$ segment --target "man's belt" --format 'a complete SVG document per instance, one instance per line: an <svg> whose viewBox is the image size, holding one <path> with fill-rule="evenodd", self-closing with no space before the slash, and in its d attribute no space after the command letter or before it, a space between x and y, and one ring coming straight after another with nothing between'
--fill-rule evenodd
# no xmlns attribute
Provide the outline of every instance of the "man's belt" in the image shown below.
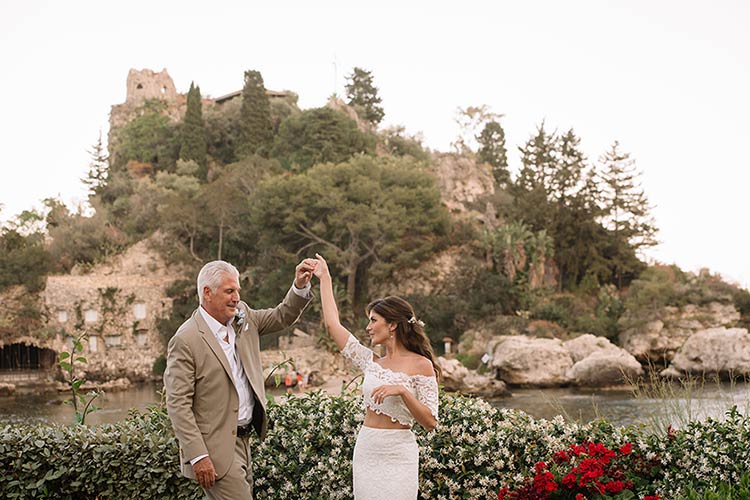
<svg viewBox="0 0 750 500"><path fill-rule="evenodd" d="M237 427L237 437L245 437L250 435L250 434L253 430L252 425L249 423L245 425Z"/></svg>

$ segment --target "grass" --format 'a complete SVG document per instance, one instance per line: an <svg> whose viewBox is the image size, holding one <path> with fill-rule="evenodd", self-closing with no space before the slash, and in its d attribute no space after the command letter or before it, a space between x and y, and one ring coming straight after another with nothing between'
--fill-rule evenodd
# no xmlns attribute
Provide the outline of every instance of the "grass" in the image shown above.
<svg viewBox="0 0 750 500"><path fill-rule="evenodd" d="M649 369L647 380L630 381L634 387L633 396L653 411L644 412L643 425L652 433L664 433L669 428L684 428L690 421L703 421L709 417L720 417L729 407L736 406L741 414L750 414L750 398L738 398L738 381L733 378L726 382L717 377L699 377L689 376L678 380L666 379L653 369Z"/></svg>

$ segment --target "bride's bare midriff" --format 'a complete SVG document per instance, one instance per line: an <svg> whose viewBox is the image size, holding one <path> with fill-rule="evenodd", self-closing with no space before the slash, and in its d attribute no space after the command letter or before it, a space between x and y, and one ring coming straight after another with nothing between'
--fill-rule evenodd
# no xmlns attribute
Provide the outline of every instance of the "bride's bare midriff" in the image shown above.
<svg viewBox="0 0 750 500"><path fill-rule="evenodd" d="M376 413L368 408L365 416L364 425L367 427L382 429L410 429L410 426L401 424L392 420L388 415Z"/></svg>

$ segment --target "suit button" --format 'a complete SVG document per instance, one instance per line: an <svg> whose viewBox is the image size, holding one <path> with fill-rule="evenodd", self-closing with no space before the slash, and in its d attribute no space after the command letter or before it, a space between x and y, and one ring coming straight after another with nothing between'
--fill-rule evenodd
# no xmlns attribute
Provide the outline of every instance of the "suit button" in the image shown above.
<svg viewBox="0 0 750 500"><path fill-rule="evenodd" d="M232 431L232 435L235 436L236 434L236 429Z"/></svg>
<svg viewBox="0 0 750 500"><path fill-rule="evenodd" d="M238 413L238 409L236 408L234 408L233 411L234 412L236 413L237 411Z"/></svg>

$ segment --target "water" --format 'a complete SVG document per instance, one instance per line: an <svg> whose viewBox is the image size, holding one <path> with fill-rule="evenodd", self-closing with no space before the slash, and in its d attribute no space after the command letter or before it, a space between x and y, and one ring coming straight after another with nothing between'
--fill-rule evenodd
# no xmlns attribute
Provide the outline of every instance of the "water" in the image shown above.
<svg viewBox="0 0 750 500"><path fill-rule="evenodd" d="M73 407L62 402L69 398L71 394L51 392L41 394L20 394L0 397L0 423L6 422L23 423L60 423L65 424L72 423L74 419L74 412ZM103 423L112 423L126 418L130 408L145 409L150 405L159 401L158 386L151 384L133 386L126 391L106 393L93 402L102 409L87 415L86 423L96 425Z"/></svg>
<svg viewBox="0 0 750 500"><path fill-rule="evenodd" d="M737 405L744 414L750 412L750 384L718 384L708 383L699 387L671 386L672 393L664 397L665 389L660 388L661 396L655 397L647 394L634 397L631 390L601 390L566 388L544 389L515 389L511 398L490 401L495 407L521 409L536 418L550 419L561 414L569 419L586 422L602 416L616 425L665 423L683 424L688 414L693 419L702 419L708 416L721 416L731 405ZM51 423L72 423L73 411L69 405L62 404L67 394L47 393L43 394L22 394L0 397L0 422ZM94 425L113 422L127 418L129 408L146 409L149 405L159 401L160 385L148 384L132 387L126 391L107 393L98 404L102 409L89 415L86 422ZM277 395L283 394L283 388L271 391Z"/></svg>
<svg viewBox="0 0 750 500"><path fill-rule="evenodd" d="M519 409L537 418L550 419L561 414L568 420L587 422L599 418L604 418L614 424L623 426L634 424L659 425L663 428L667 424L682 425L689 420L702 420L708 417L720 417L735 404L742 413L750 413L750 384L708 383L692 386L676 383L671 385L643 391L636 396L631 389L613 389L605 390L570 388L538 389L515 389L512 398L490 401L495 407Z"/></svg>

